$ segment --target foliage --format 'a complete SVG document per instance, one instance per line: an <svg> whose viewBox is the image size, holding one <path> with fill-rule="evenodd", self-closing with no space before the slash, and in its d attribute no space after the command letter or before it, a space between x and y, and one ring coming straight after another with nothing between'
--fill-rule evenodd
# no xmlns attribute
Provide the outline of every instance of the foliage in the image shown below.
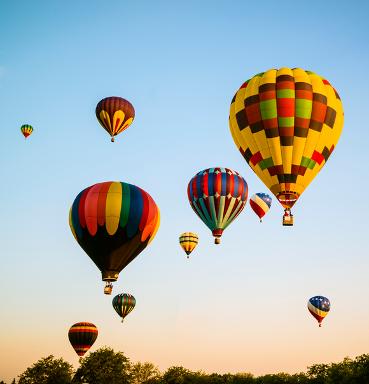
<svg viewBox="0 0 369 384"><path fill-rule="evenodd" d="M121 352L115 352L109 348L101 348L82 360L81 365L71 382L72 366L61 359L57 360L52 356L40 360L24 372L20 377L19 384L62 384L71 383L80 384L84 383L95 384L362 384L369 383L369 355L361 355L354 359L346 358L341 362L329 364L316 364L308 368L307 373L291 374L283 373L271 374L255 377L249 373L223 374L214 373L208 374L200 371L194 372L180 366L169 367L163 374L151 363L130 363L129 359ZM5 384L2 380L0 384Z"/></svg>
<svg viewBox="0 0 369 384"><path fill-rule="evenodd" d="M143 363L138 362L131 365L130 372L130 384L155 384L160 383L161 374L157 367L156 367L151 363L147 362Z"/></svg>
<svg viewBox="0 0 369 384"><path fill-rule="evenodd" d="M51 354L49 357L42 358L30 367L24 372L20 375L18 384L67 384L71 383L73 373L73 369L72 365L62 359L56 359Z"/></svg>
<svg viewBox="0 0 369 384"><path fill-rule="evenodd" d="M78 369L72 383L106 384L130 384L130 363L128 358L121 352L114 352L112 348L104 347L90 354L82 360L81 365Z"/></svg>

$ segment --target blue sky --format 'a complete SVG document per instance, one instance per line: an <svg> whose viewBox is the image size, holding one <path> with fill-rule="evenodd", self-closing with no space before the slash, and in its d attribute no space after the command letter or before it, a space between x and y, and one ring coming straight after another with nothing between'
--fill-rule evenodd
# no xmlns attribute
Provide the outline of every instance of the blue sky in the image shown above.
<svg viewBox="0 0 369 384"><path fill-rule="evenodd" d="M367 233L368 145L367 113L369 102L368 4L364 1L339 3L331 1L294 2L192 1L181 2L67 1L0 2L0 118L1 210L0 231L2 240L0 294L2 309L0 316L0 379L11 379L43 355L55 354L77 365L77 359L66 338L67 328L76 321L93 321L101 331L95 346L110 345L135 360L150 360L164 370L174 364L207 371L249 371L256 374L279 371L296 372L315 362L333 361L367 352L369 311L366 298L369 290ZM275 201L262 226L248 207L226 231L221 246L215 248L209 232L192 211L186 197L187 183L198 170L214 166L225 166L239 171L249 183L250 193L267 191L238 153L228 129L228 111L233 94L246 79L259 72L284 66L305 68L326 77L340 93L345 111L345 127L333 156L294 207L296 225L292 228L281 227L282 208ZM122 272L114 292L131 292L139 303L122 327L111 306L109 297L102 296L100 274L75 241L68 226L68 209L79 191L93 183L115 179L136 184L150 192L162 211L162 224L152 245ZM94 116L95 105L101 98L117 94L131 101L137 113L133 125L112 144ZM332 310L320 330L306 310L306 299L316 294L324 294L332 300ZM177 244L179 233L190 230L200 235L200 244L188 263ZM18 129L25 122L35 127L34 133L25 143Z"/></svg>

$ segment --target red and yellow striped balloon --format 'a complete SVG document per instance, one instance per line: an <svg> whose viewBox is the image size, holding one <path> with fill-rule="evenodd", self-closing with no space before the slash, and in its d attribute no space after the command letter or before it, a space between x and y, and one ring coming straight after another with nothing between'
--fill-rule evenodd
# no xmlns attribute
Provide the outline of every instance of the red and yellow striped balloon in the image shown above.
<svg viewBox="0 0 369 384"><path fill-rule="evenodd" d="M96 340L98 335L98 331L97 327L93 324L88 322L80 322L71 326L68 333L68 337L71 344L78 356L82 357L89 350Z"/></svg>

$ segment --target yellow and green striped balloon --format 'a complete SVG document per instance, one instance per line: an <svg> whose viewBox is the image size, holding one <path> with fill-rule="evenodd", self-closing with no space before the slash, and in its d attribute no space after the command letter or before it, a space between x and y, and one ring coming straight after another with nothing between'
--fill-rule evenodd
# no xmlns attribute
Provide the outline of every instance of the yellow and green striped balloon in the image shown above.
<svg viewBox="0 0 369 384"><path fill-rule="evenodd" d="M31 125L25 124L23 125L22 125L20 129L21 131L21 132L25 138L26 139L31 135L33 131L33 127Z"/></svg>

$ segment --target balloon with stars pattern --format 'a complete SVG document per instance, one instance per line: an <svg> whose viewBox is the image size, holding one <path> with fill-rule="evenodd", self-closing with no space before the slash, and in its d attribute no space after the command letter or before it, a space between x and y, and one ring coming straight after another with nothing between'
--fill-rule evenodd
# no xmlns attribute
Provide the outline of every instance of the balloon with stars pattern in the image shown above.
<svg viewBox="0 0 369 384"><path fill-rule="evenodd" d="M330 310L330 304L331 306L329 299L323 296L315 296L311 298L310 298L308 302L308 309L312 316L318 321L319 327L321 327L321 324L323 320L327 315Z"/></svg>
<svg viewBox="0 0 369 384"><path fill-rule="evenodd" d="M262 193L257 193L250 197L250 205L252 209L260 219L261 223L264 216L269 210L271 206L272 200L272 199L268 194Z"/></svg>

